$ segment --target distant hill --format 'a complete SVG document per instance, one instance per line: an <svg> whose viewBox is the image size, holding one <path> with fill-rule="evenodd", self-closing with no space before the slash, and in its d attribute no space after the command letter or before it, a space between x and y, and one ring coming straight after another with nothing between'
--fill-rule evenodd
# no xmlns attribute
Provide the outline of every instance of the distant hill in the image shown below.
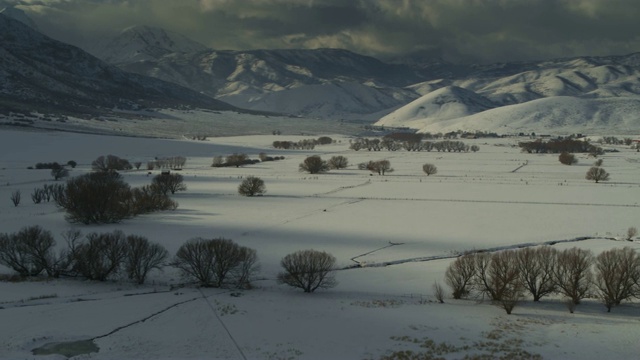
<svg viewBox="0 0 640 360"><path fill-rule="evenodd" d="M162 108L179 107L195 107L218 110L232 110L233 106L185 88L153 78L127 73L117 67L110 65L78 48L52 39L38 32L25 24L10 17L0 14L0 112L28 112L32 111L73 114L93 114L110 113L116 110L133 110L150 107Z"/></svg>

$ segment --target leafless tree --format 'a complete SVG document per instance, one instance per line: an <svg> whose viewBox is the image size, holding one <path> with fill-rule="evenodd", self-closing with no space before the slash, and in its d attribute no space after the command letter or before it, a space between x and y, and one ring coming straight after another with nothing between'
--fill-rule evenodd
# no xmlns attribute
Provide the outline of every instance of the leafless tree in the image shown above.
<svg viewBox="0 0 640 360"><path fill-rule="evenodd" d="M595 183L597 183L601 181L605 181L609 180L609 173L604 170L603 168L594 166L589 169L585 176L586 179L595 181Z"/></svg>
<svg viewBox="0 0 640 360"><path fill-rule="evenodd" d="M242 247L230 240L221 238L206 240L208 239L197 238L189 241L182 245L176 254L173 265L180 269L185 277L196 280L202 286L221 287L231 274L231 280L239 286L238 281L242 281L242 286L246 286L246 282L255 268L256 257L254 252L247 248Z"/></svg>
<svg viewBox="0 0 640 360"><path fill-rule="evenodd" d="M166 210L174 210L178 208L178 203L174 201L167 195L160 192L154 185L145 185L141 187L131 189L128 207L132 215L136 215L149 213Z"/></svg>
<svg viewBox="0 0 640 360"><path fill-rule="evenodd" d="M367 165L367 170L378 174L379 175L384 175L387 173L393 172L394 170L391 166L389 161L387 160L380 160L378 161L370 161Z"/></svg>
<svg viewBox="0 0 640 360"><path fill-rule="evenodd" d="M143 284L149 271L153 269L161 269L168 256L168 251L162 246L156 243L152 243L145 237L134 235L128 235L125 242L126 254L124 262L125 269L129 279L135 280L139 284Z"/></svg>
<svg viewBox="0 0 640 360"><path fill-rule="evenodd" d="M575 248L565 249L557 254L557 262L554 273L555 281L559 292L573 301L577 305L582 299L588 295L591 288L592 276L591 268L593 261L593 256L591 251Z"/></svg>
<svg viewBox="0 0 640 360"><path fill-rule="evenodd" d="M240 166L244 165L247 160L249 159L247 154L241 153L234 153L234 154L227 156L226 159L225 163L230 166L240 167Z"/></svg>
<svg viewBox="0 0 640 360"><path fill-rule="evenodd" d="M469 295L471 285L476 273L475 260L475 254L467 254L457 258L450 264L445 273L445 282L452 290L452 295L454 299L460 299Z"/></svg>
<svg viewBox="0 0 640 360"><path fill-rule="evenodd" d="M134 164L133 164L137 171L138 170L139 170L142 164L142 162L138 161L139 162L134 162Z"/></svg>
<svg viewBox="0 0 640 360"><path fill-rule="evenodd" d="M526 248L517 250L515 254L522 283L531 294L534 301L538 301L543 297L556 292L556 286L554 278L554 274L556 265L556 255L557 251L549 246L543 246L536 248Z"/></svg>
<svg viewBox="0 0 640 360"><path fill-rule="evenodd" d="M629 227L627 231L627 239L628 241L632 241L632 240L637 234L638 233L637 228L633 227Z"/></svg>
<svg viewBox="0 0 640 360"><path fill-rule="evenodd" d="M314 250L302 250L287 255L280 261L284 271L278 274L278 282L294 287L302 289L307 293L313 292L319 288L329 288L334 287L337 283L334 276L335 257L328 253Z"/></svg>
<svg viewBox="0 0 640 360"><path fill-rule="evenodd" d="M261 195L266 192L266 187L264 181L258 177L253 176L249 176L242 181L238 188L238 193L243 196L248 196Z"/></svg>
<svg viewBox="0 0 640 360"><path fill-rule="evenodd" d="M110 276L118 272L127 255L125 235L120 231L116 231L109 233L91 233L86 236L86 240L74 245L71 252L72 264L72 271L88 279L92 280L105 281Z"/></svg>
<svg viewBox="0 0 640 360"><path fill-rule="evenodd" d="M501 251L490 255L485 253L476 255L476 287L479 292L486 295L491 299L493 303L503 308L509 315L517 303L522 297L523 287L520 278L516 257L514 251Z"/></svg>
<svg viewBox="0 0 640 360"><path fill-rule="evenodd" d="M173 194L178 191L186 191L188 187L184 183L184 177L179 174L163 173L155 176L152 180L152 185L155 190L165 195L169 192Z"/></svg>
<svg viewBox="0 0 640 360"><path fill-rule="evenodd" d="M437 172L437 168L435 165L427 163L423 165L423 171L427 176L438 173Z"/></svg>
<svg viewBox="0 0 640 360"><path fill-rule="evenodd" d="M326 161L322 160L320 156L314 155L306 158L299 166L300 171L308 172L311 174L315 174L327 172L329 170L329 166Z"/></svg>
<svg viewBox="0 0 640 360"><path fill-rule="evenodd" d="M10 199L14 205L14 207L16 207L20 204L21 198L21 194L20 190L16 190L14 191L13 191L10 197Z"/></svg>
<svg viewBox="0 0 640 360"><path fill-rule="evenodd" d="M11 234L0 234L0 263L14 270L21 276L36 276L46 270L49 274L53 257L53 249L56 243L50 232L45 230L38 226L31 226L21 229L19 232Z"/></svg>
<svg viewBox="0 0 640 360"><path fill-rule="evenodd" d="M595 167L599 167L602 166L603 162L603 159L599 159L595 161L594 164Z"/></svg>
<svg viewBox="0 0 640 360"><path fill-rule="evenodd" d="M343 169L348 167L348 160L345 156L337 155L339 156L334 156L329 159L328 164L331 169Z"/></svg>
<svg viewBox="0 0 640 360"><path fill-rule="evenodd" d="M619 305L624 300L640 295L640 290L637 285L640 284L640 255L633 249L629 247L619 249L613 249L603 252L596 257L595 262L595 286L601 299L609 312L613 306Z"/></svg>
<svg viewBox="0 0 640 360"><path fill-rule="evenodd" d="M224 164L224 158L221 156L214 156L213 161L211 166L214 167L222 167Z"/></svg>
<svg viewBox="0 0 640 360"><path fill-rule="evenodd" d="M259 267L257 253L255 249L244 247L240 247L240 262L238 266L234 268L233 273L234 280L237 286L241 288L247 289L251 288L251 276L258 271Z"/></svg>

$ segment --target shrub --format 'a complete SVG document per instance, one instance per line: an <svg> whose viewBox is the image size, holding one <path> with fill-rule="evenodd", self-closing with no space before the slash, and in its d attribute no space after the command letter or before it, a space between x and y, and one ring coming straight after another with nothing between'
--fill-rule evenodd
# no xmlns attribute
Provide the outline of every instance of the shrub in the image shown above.
<svg viewBox="0 0 640 360"><path fill-rule="evenodd" d="M238 193L243 196L248 196L261 195L266 192L266 188L265 184L263 180L257 177L251 176L245 178L238 187Z"/></svg>
<svg viewBox="0 0 640 360"><path fill-rule="evenodd" d="M44 189L38 188L34 188L34 189L31 195L32 200L34 204L39 204L44 200L45 200L46 195L46 191Z"/></svg>
<svg viewBox="0 0 640 360"><path fill-rule="evenodd" d="M140 236L128 235L125 242L126 256L124 262L126 272L129 278L136 281L139 284L143 284L149 271L153 269L160 269L163 265L168 256L168 251L159 244L150 242L147 238Z"/></svg>
<svg viewBox="0 0 640 360"><path fill-rule="evenodd" d="M603 168L594 166L589 169L585 176L586 179L595 181L596 184L600 181L605 181L609 180L609 173L606 172Z"/></svg>
<svg viewBox="0 0 640 360"><path fill-rule="evenodd" d="M389 161L387 160L381 160L377 161L370 161L367 165L367 170L378 174L379 175L385 175L385 173L389 173L394 171L394 170L391 166Z"/></svg>
<svg viewBox="0 0 640 360"><path fill-rule="evenodd" d="M427 163L423 165L423 171L427 176L438 173L437 172L437 168L435 165Z"/></svg>
<svg viewBox="0 0 640 360"><path fill-rule="evenodd" d="M348 167L348 160L346 157L342 156L334 156L329 159L328 164L330 169L343 169L347 167Z"/></svg>
<svg viewBox="0 0 640 360"><path fill-rule="evenodd" d="M173 194L178 191L186 191L187 187L184 183L184 179L182 175L178 174L162 173L154 177L152 181L152 185L156 191L164 195L165 195L169 192Z"/></svg>
<svg viewBox="0 0 640 360"><path fill-rule="evenodd" d="M565 165L572 165L577 163L578 161L574 154L572 154L567 152L562 152L559 156L559 162Z"/></svg>
<svg viewBox="0 0 640 360"><path fill-rule="evenodd" d="M125 183L120 175L114 172L99 172L82 175L68 180L63 192L54 198L57 205L66 211L66 218L69 222L89 224L104 223L116 223L133 216L131 209L131 191L129 185Z"/></svg>
<svg viewBox="0 0 640 360"><path fill-rule="evenodd" d="M132 167L128 160L120 158L114 155L109 155L105 156L101 156L94 160L91 164L92 170L102 172L111 172L115 171L128 170L132 169Z"/></svg>
<svg viewBox="0 0 640 360"><path fill-rule="evenodd" d="M255 264L257 260L255 250L240 246L231 240L221 238L206 240L208 239L197 238L188 241L179 248L172 264L180 270L186 278L197 281L202 286L222 287L226 280L239 286L248 287L250 276L256 269Z"/></svg>
<svg viewBox="0 0 640 360"><path fill-rule="evenodd" d="M334 287L337 283L334 277L334 272L335 257L327 253L314 250L302 250L286 255L281 261L281 265L285 270L278 274L278 281L283 284L302 289L307 293L313 292L319 288L329 288Z"/></svg>
<svg viewBox="0 0 640 360"><path fill-rule="evenodd" d="M51 171L51 175L56 181L60 179L65 178L69 176L69 171L66 169L62 167L60 168L52 169Z"/></svg>
<svg viewBox="0 0 640 360"><path fill-rule="evenodd" d="M249 159L247 155L243 153L235 153L226 157L226 163L228 166L232 166L239 167L246 164L247 160Z"/></svg>
<svg viewBox="0 0 640 360"><path fill-rule="evenodd" d="M178 203L174 201L167 195L160 192L152 185L146 185L139 188L135 188L131 189L131 197L129 203L131 216L166 210L174 210L178 207Z"/></svg>
<svg viewBox="0 0 640 360"><path fill-rule="evenodd" d="M67 163L67 165L71 167L72 169L76 167L77 166L77 162L73 160L69 160Z"/></svg>
<svg viewBox="0 0 640 360"><path fill-rule="evenodd" d="M628 241L632 241L632 239L636 236L638 232L637 228L633 227L629 227L627 230L627 234L626 239Z"/></svg>
<svg viewBox="0 0 640 360"><path fill-rule="evenodd" d="M10 199L14 206L15 207L16 207L20 204L21 198L21 194L20 190L16 190L11 193Z"/></svg>
<svg viewBox="0 0 640 360"><path fill-rule="evenodd" d="M329 166L326 161L322 160L320 156L314 155L315 156L310 156L305 159L299 166L299 170L308 172L311 174L323 173L329 171Z"/></svg>

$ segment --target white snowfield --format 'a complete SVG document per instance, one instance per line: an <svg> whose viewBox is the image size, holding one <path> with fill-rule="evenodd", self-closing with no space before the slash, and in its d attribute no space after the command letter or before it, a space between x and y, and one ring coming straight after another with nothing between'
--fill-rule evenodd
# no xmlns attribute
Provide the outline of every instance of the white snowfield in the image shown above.
<svg viewBox="0 0 640 360"><path fill-rule="evenodd" d="M395 351L410 350L417 354L446 342L450 347L440 357L454 360L476 355L492 357L518 353L516 358L575 359L635 359L639 353L640 306L638 300L621 304L610 312L595 298L587 299L571 315L560 296L544 297L538 304L527 298L509 315L491 303L446 298L444 304L436 303L431 286L437 281L444 285L444 272L454 255L470 250L509 248L585 237L583 241L556 243L558 249L576 246L597 252L628 246L640 250L640 241L624 241L627 228L640 225L640 153L623 145L601 157L612 179L596 184L583 178L595 159L578 153L578 165L560 165L557 155L521 154L517 138L462 140L481 149L475 153L349 151L349 136L329 135L337 142L310 150L276 150L270 145L276 140L296 141L326 135L257 135L210 138L206 141L125 137L59 132L0 130L0 216L3 232L15 232L25 226L39 225L55 234L60 249L65 245L60 233L74 227L85 233L118 231L144 236L165 246L172 255L185 241L195 237L212 238L223 237L257 250L261 266L250 290L180 287L184 280L171 266L151 273L145 285L138 286L121 277L103 283L72 279L0 282L0 359L65 359L63 355L34 356L30 351L46 344L92 339L100 350L73 358L77 359L379 359ZM34 188L53 182L49 170L27 170L38 162L78 162L71 176L89 172L91 160L107 153L141 163L163 156L185 156L189 160L181 172L189 189L174 195L179 209L136 217L118 224L93 226L66 223L63 212L52 203L32 204L30 195ZM301 249L325 250L337 257L337 287L308 294L275 282L281 257ZM306 156L318 154L325 160L337 154L349 158L350 167L313 176L297 170ZM211 168L212 157L241 151L256 159L261 152L286 159L235 168ZM249 198L236 194L241 178L253 175L264 179L268 190L264 196ZM357 163L387 159L395 170L384 177L357 170ZM132 187L151 183L147 170L122 172ZM439 173L427 177L421 170L424 163L436 164ZM22 202L15 208L8 198L16 189L22 192ZM10 270L0 266L0 273L9 274Z"/></svg>

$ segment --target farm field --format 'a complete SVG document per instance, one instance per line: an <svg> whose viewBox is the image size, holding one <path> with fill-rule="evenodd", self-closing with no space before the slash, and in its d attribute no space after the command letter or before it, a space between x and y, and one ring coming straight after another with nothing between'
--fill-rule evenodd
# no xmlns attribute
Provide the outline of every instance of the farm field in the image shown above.
<svg viewBox="0 0 640 360"><path fill-rule="evenodd" d="M601 157L611 180L597 184L584 178L595 160L579 153L577 165L560 165L557 154L522 154L515 138L461 140L481 150L465 153L349 150L350 136L329 134L336 142L309 150L281 150L271 147L274 140L300 141L317 135L257 135L214 137L204 141L107 136L54 132L2 130L0 134L0 232L10 233L35 224L54 233L61 249L65 245L59 234L73 227L85 233L118 231L144 236L163 245L173 255L184 242L193 238L226 238L257 251L261 267L250 290L187 287L176 269L169 267L151 273L145 285L135 285L123 277L101 283L74 279L0 282L0 359L64 359L63 355L32 355L32 350L46 344L92 339L100 351L77 355L74 359L377 359L407 349L436 358L455 359L505 356L528 359L634 359L640 351L636 333L640 325L640 301L626 302L609 312L597 299L587 299L570 314L560 296L553 296L534 303L528 297L509 314L486 301L445 299L444 305L436 302L431 286L437 281L444 284L444 271L455 256L466 251L514 248L554 242L558 250L575 246L599 252L627 246L639 250L640 241L625 241L626 229L640 225L640 153L621 145ZM78 162L71 176L89 172L92 159L109 154L144 163L158 157L183 156L188 160L181 173L189 189L171 196L180 204L177 210L148 214L109 225L69 224L54 203L34 204L29 197L34 188L53 182L49 170L27 170L38 162ZM326 251L337 258L336 287L307 294L276 282L282 256L305 248ZM309 155L348 157L350 165L345 169L312 175L298 171L298 165ZM212 157L246 152L253 160L262 152L285 159L240 167L211 168ZM249 175L264 179L268 192L262 197L242 197L237 194L238 184ZM383 176L356 169L358 163L387 159L395 170ZM140 169L121 173L131 186L147 185L158 172ZM436 164L439 173L428 176L421 170L424 163ZM8 198L17 189L24 195L16 208ZM0 274L11 274L9 269L0 266Z"/></svg>

